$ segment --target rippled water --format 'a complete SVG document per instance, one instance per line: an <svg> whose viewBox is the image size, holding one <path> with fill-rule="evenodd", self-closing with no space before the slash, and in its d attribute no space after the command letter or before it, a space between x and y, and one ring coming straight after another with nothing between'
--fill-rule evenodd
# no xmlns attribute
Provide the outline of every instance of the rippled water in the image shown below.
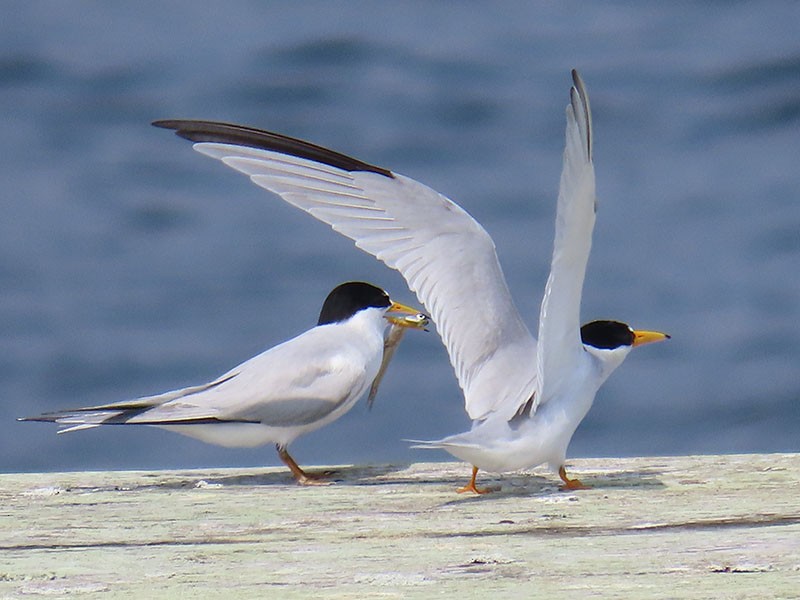
<svg viewBox="0 0 800 600"><path fill-rule="evenodd" d="M414 301L400 277L311 219L191 150L188 144L148 125L154 119L175 117L216 119L246 123L313 140L426 182L460 203L493 234L512 292L533 329L549 262L570 67L581 69L593 102L600 209L583 304L585 319L610 317L674 334L672 342L636 351L605 386L570 447L571 456L800 450L800 168L800 4L767 1L746 3L547 3L467 4L281 3L12 3L0 25L0 172L4 186L0 224L0 470L118 468L276 464L272 448L227 451L157 430L124 428L56 436L54 426L14 422L16 416L149 394L211 379L242 360L313 325L326 291L346 278L378 282L403 302ZM407 335L372 412L360 405L338 423L300 439L293 448L301 463L407 461L445 456L408 449L402 438L433 438L469 427L452 370L437 335Z"/></svg>

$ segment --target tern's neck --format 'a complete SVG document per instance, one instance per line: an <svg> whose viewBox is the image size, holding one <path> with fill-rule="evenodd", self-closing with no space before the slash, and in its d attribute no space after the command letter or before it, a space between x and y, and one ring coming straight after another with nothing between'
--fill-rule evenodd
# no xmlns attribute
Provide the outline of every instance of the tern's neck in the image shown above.
<svg viewBox="0 0 800 600"><path fill-rule="evenodd" d="M613 349L600 349L587 345L583 346L592 357L595 363L599 373L599 379L598 388L607 379L616 368L620 366L631 350L633 346L623 346Z"/></svg>
<svg viewBox="0 0 800 600"><path fill-rule="evenodd" d="M341 323L349 329L361 332L364 335L383 338L384 332L388 324L384 316L385 310L378 308L369 308L360 311L345 321Z"/></svg>

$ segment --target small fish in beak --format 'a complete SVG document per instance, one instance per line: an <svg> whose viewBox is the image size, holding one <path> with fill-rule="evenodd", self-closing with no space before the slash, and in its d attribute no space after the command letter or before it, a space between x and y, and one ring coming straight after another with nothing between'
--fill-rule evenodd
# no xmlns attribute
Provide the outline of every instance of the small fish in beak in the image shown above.
<svg viewBox="0 0 800 600"><path fill-rule="evenodd" d="M391 324L384 341L383 357L378 373L372 383L367 400L368 409L371 409L380 384L388 366L407 329L421 329L428 332L427 328L431 319L424 313L417 312L402 305L393 304L386 318ZM405 308L414 314L391 315L392 312L406 312ZM400 306L401 310L394 311L395 306Z"/></svg>

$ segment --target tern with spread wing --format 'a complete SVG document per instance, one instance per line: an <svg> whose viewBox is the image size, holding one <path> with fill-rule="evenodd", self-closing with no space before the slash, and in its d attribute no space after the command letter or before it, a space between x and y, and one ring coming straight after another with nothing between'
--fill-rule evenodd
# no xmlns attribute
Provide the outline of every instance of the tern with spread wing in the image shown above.
<svg viewBox="0 0 800 600"><path fill-rule="evenodd" d="M301 470L286 448L297 437L334 421L350 410L378 376L384 352L384 334L390 322L393 328L424 328L428 319L412 308L391 301L387 293L378 287L362 282L348 282L335 287L324 301L317 326L244 362L212 382L135 400L44 414L19 420L52 422L68 426L59 433L109 425L151 425L211 443L228 447L252 447L275 442L280 459L288 466L298 483L306 485L319 483L318 477Z"/></svg>
<svg viewBox="0 0 800 600"><path fill-rule="evenodd" d="M502 473L546 463L558 472L566 487L577 488L583 484L567 476L564 463L569 440L591 406L598 388L635 346L668 338L662 333L635 330L617 321L596 321L581 327L579 319L581 296L595 218L595 181L592 157L592 127L589 100L580 76L575 71L567 110L566 145L558 199L553 257L539 316L538 343L522 319L510 295L491 237L465 210L441 194L412 179L325 148L279 134L224 123L178 120L158 121L153 125L170 129L194 143L195 149L249 176L251 180L355 241L355 245L400 272L431 316L444 343L464 396L466 411L474 423L471 431L422 445L443 449L474 466L471 481L463 490L481 492L474 483L479 468Z"/></svg>

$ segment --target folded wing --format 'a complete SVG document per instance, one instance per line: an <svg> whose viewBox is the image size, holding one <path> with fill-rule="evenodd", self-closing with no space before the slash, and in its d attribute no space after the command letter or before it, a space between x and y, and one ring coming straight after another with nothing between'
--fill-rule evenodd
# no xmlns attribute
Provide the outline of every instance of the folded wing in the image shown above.
<svg viewBox="0 0 800 600"><path fill-rule="evenodd" d="M329 330L315 328L291 340L253 357L212 382L133 400L49 413L21 420L53 422L69 426L64 432L111 424L146 425L171 425L225 423L255 423L275 427L293 427L309 425L323 418L338 408L355 400L365 391L369 383L363 362L346 360L340 356L341 344L328 336Z"/></svg>

